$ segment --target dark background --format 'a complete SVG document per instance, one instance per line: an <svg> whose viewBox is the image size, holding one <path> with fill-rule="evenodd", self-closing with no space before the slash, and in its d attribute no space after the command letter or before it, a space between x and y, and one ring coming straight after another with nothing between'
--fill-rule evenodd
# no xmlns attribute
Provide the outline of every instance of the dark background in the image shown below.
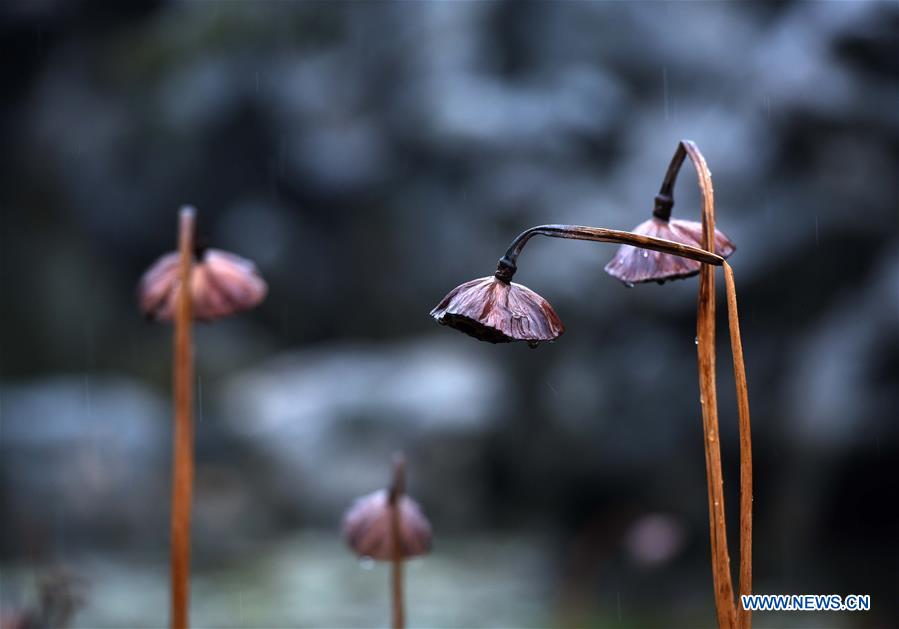
<svg viewBox="0 0 899 629"><path fill-rule="evenodd" d="M199 328L193 617L196 627L380 626L388 621L386 568L359 564L341 545L338 519L353 497L386 484L391 453L402 448L409 458L410 492L423 504L436 530L434 554L409 566L409 618L414 626L702 626L714 623L694 336L697 280L627 289L602 272L612 246L536 240L521 258L518 279L550 300L568 328L558 343L538 347L485 345L434 324L427 312L453 285L489 273L512 237L533 223L566 222L627 229L644 220L678 139L697 141L714 173L719 227L733 239L754 427L755 489L755 592L870 594L870 613L756 614L756 626L888 627L899 618L897 374L899 370L899 8L888 2L663 3L419 2L124 3L115 11L99 2L6 2L0 10L0 422L0 598L5 616L34 603L40 579L63 570L83 583L84 606L74 620L82 627L162 626L168 621L167 556L170 426L170 326L144 323L134 307L135 282L158 255L174 248L177 207L194 203L206 242L254 259L271 286L268 300L254 312ZM719 398L732 557L736 567L738 456L732 374L719 281ZM676 216L699 219L695 176L687 164L677 189Z"/></svg>

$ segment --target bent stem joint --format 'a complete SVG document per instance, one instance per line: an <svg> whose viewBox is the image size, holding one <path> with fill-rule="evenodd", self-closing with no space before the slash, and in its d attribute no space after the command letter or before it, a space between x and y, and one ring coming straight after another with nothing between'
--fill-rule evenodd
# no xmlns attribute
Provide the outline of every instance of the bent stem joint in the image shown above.
<svg viewBox="0 0 899 629"><path fill-rule="evenodd" d="M701 268L697 317L698 360L709 500L710 534L714 587L719 627L749 629L752 616L737 606L734 597L727 542L719 439L715 366L715 284L714 269L705 265ZM751 593L751 479L752 475L751 444L749 437L749 409L732 271L725 261L724 266L727 288L729 323L737 391L741 441L740 542L740 593ZM702 216L702 246L709 251L714 251L715 218L714 213L714 194L710 172L702 154L693 142L683 140L677 147L657 198L662 198L664 203L673 206L673 187L680 168L688 155L694 165L703 199Z"/></svg>
<svg viewBox="0 0 899 629"><path fill-rule="evenodd" d="M512 242L504 256L499 260L495 276L502 281L509 283L517 270L517 259L526 244L533 236L540 235L549 237L621 244L680 256L715 266L721 266L724 260L721 256L706 250L671 241L620 230L574 225L551 224L533 227L523 232Z"/></svg>

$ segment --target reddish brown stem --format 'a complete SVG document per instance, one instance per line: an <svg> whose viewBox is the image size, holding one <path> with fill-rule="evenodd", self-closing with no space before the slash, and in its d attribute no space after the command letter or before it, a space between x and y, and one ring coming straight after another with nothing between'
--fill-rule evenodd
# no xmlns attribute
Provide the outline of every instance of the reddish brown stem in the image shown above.
<svg viewBox="0 0 899 629"><path fill-rule="evenodd" d="M189 594L191 510L194 471L193 396L192 317L191 278L194 250L195 212L192 208L186 207L180 211L179 230L179 293L175 318L173 371L174 411L173 474L171 520L171 628L184 629L188 628Z"/></svg>
<svg viewBox="0 0 899 629"><path fill-rule="evenodd" d="M748 391L738 314L738 308L733 270L726 261L723 266L725 279L730 337L735 378L739 420L741 474L740 475L740 558L739 591L740 595L752 594L752 494L753 490L751 430ZM738 603L737 608L737 616L740 629L750 629L752 621L751 611L745 610Z"/></svg>
<svg viewBox="0 0 899 629"><path fill-rule="evenodd" d="M405 625L405 617L403 583L403 560L400 524L400 500L405 486L405 467L403 458L398 455L394 462L394 477L389 493L389 498L391 521L391 544L392 550L391 573L391 585L393 620L392 625L394 629L403 629Z"/></svg>
<svg viewBox="0 0 899 629"><path fill-rule="evenodd" d="M709 501L710 537L716 610L719 627L723 629L733 629L736 625L736 614L727 542L718 422L715 359L715 280L713 267L703 263L700 273L697 324L697 349L699 372L700 395L703 423ZM707 251L714 252L714 197L710 172L702 155L693 142L685 141L680 145L694 163L703 197L702 224L703 230L703 246Z"/></svg>
<svg viewBox="0 0 899 629"><path fill-rule="evenodd" d="M405 625L404 599L403 588L403 559L395 554L391 564L392 568L392 598L393 620L392 625L394 629L403 629ZM394 514L394 527L397 526L396 521L398 518ZM395 514L398 508L394 506L393 510Z"/></svg>

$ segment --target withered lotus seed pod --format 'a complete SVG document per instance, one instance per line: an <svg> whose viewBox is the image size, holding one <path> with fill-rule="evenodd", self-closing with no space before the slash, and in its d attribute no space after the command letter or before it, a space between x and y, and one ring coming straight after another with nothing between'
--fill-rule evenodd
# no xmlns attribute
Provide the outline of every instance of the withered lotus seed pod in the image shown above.
<svg viewBox="0 0 899 629"><path fill-rule="evenodd" d="M390 561L394 559L393 537L391 527L391 519L390 490L380 490L357 499L344 517L343 526L344 535L350 548L360 557L368 557L380 561ZM399 528L400 556L405 559L426 554L430 551L432 538L431 526L417 502L404 494L396 498L399 511Z"/></svg>
<svg viewBox="0 0 899 629"><path fill-rule="evenodd" d="M222 250L207 249L197 253L192 271L191 286L193 317L198 320L209 321L225 317L254 307L262 301L267 293L267 286L252 261ZM141 312L149 319L159 321L168 321L172 319L177 300L179 282L178 275L178 254L174 252L161 256L143 276L138 286L138 299Z"/></svg>
<svg viewBox="0 0 899 629"><path fill-rule="evenodd" d="M607 273L627 284L632 284L655 281L661 284L668 280L687 278L699 273L701 262L676 255L643 249L627 245L621 245L613 258L604 268ZM653 215L652 218L637 226L632 233L671 241L695 247L702 248L702 225L698 222L675 219L666 220ZM736 248L726 235L715 229L715 253L725 258L729 257Z"/></svg>
<svg viewBox="0 0 899 629"><path fill-rule="evenodd" d="M545 341L553 341L563 333L565 327L549 303L534 291L522 285L491 276L472 280L453 289L429 314L441 324L452 327L482 341L501 343L516 341L526 341L532 348Z"/></svg>

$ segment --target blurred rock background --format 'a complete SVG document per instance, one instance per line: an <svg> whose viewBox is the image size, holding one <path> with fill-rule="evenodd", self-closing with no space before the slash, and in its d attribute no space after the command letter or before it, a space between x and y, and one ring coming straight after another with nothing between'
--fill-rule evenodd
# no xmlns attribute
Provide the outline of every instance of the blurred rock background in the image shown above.
<svg viewBox="0 0 899 629"><path fill-rule="evenodd" d="M112 8L96 1L5 2L0 10L0 340L0 602L6 612L30 604L39 578L61 566L86 580L85 606L74 620L81 627L163 626L167 621L170 328L143 323L134 306L135 281L156 256L173 248L176 210L183 202L197 205L205 240L256 260L272 291L255 312L197 330L198 394L194 623L206 627L380 626L387 620L386 573L362 568L341 546L336 525L352 498L387 483L390 453L402 448L409 458L411 488L436 528L435 554L410 568L410 622L418 626L701 626L713 623L703 456L694 345L696 280L626 289L601 272L612 248L545 240L528 247L517 279L549 298L568 327L559 343L542 347L488 346L434 325L426 313L452 286L489 273L513 236L532 223L569 222L628 229L645 219L677 139L694 139L714 170L719 226L732 238L754 421L756 591L764 593L870 593L874 609L865 614L756 614L759 626L883 627L899 616L899 521L896 482L899 351L899 8L892 2L660 3L428 2L132 2ZM719 389L732 556L736 562L738 451L729 348L720 316ZM678 185L675 215L698 217L698 194L688 165Z"/></svg>

